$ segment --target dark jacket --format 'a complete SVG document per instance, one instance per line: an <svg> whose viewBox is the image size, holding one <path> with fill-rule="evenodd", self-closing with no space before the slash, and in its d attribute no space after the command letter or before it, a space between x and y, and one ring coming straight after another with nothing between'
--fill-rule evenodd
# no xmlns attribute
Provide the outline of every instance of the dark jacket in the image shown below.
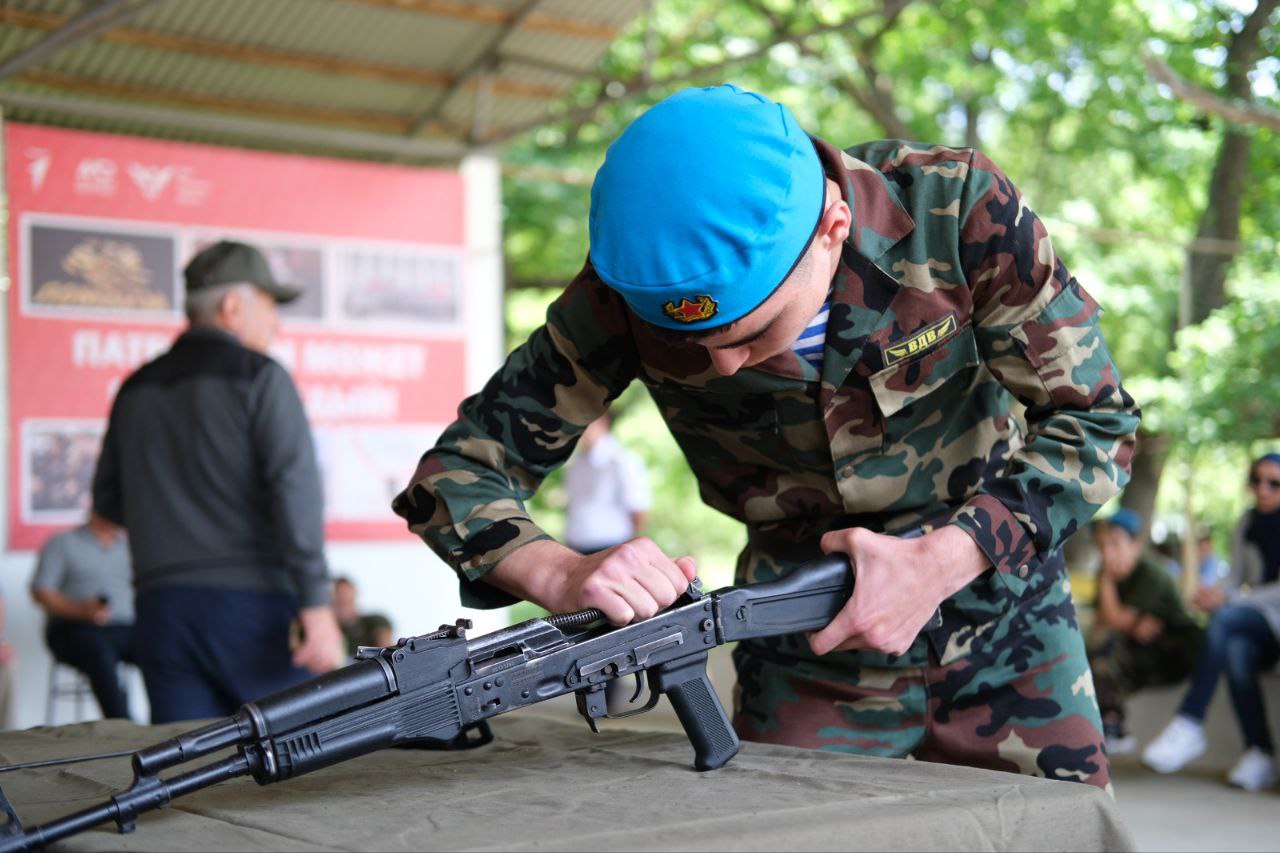
<svg viewBox="0 0 1280 853"><path fill-rule="evenodd" d="M217 329L197 328L180 335L170 351L140 368L124 382L114 402L93 485L94 507L103 516L128 528L137 591L163 586L204 586L297 594L303 608L329 602L330 584L323 552L322 491L310 429L297 391L287 372L268 356L247 349L234 337Z"/></svg>

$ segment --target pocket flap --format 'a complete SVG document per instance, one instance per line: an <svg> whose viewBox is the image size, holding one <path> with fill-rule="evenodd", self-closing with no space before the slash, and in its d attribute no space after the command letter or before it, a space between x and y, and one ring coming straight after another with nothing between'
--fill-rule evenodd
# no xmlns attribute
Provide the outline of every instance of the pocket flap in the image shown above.
<svg viewBox="0 0 1280 853"><path fill-rule="evenodd" d="M966 324L948 339L931 347L918 357L893 364L871 375L869 382L883 417L890 417L940 387L949 380L980 363L972 327Z"/></svg>

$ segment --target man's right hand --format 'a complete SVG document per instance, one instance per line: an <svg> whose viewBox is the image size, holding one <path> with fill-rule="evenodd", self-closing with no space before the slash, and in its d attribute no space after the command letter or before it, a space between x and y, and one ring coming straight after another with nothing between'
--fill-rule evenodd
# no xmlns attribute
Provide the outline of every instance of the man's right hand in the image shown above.
<svg viewBox="0 0 1280 853"><path fill-rule="evenodd" d="M584 556L556 542L545 540L530 543L508 555L484 580L505 591L536 603L555 614L591 608L600 609L613 624L622 625L652 616L674 603L696 576L696 562L689 556L671 559L647 537L639 537L603 551Z"/></svg>
<svg viewBox="0 0 1280 853"><path fill-rule="evenodd" d="M100 626L106 625L110 619L111 613L109 605L101 600L94 599L83 602L83 617L84 621Z"/></svg>
<svg viewBox="0 0 1280 853"><path fill-rule="evenodd" d="M1226 593L1221 589L1215 586L1201 586L1193 593L1192 602L1196 607L1205 612L1212 612L1222 607L1226 600Z"/></svg>

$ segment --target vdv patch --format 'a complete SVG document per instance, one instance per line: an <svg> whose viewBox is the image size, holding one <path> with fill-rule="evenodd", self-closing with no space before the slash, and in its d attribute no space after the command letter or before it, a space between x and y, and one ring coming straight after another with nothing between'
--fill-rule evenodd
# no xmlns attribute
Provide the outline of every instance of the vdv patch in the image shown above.
<svg viewBox="0 0 1280 853"><path fill-rule="evenodd" d="M678 306L670 300L663 307L663 311L674 320L683 323L690 323L709 319L717 313L718 306L715 300L710 295L700 295L695 297L695 302L683 296Z"/></svg>
<svg viewBox="0 0 1280 853"><path fill-rule="evenodd" d="M957 315L953 312L942 319L933 323L904 341L882 345L883 361L886 367L917 356L941 344L955 334L958 329Z"/></svg>

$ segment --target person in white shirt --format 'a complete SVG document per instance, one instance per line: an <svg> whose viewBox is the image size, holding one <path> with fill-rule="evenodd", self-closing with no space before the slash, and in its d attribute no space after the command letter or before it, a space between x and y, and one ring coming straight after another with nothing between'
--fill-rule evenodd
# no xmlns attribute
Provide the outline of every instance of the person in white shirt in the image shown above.
<svg viewBox="0 0 1280 853"><path fill-rule="evenodd" d="M565 539L568 546L584 555L618 545L639 535L652 501L647 475L642 461L619 442L611 431L612 416L607 412L585 429L566 472L567 505Z"/></svg>

